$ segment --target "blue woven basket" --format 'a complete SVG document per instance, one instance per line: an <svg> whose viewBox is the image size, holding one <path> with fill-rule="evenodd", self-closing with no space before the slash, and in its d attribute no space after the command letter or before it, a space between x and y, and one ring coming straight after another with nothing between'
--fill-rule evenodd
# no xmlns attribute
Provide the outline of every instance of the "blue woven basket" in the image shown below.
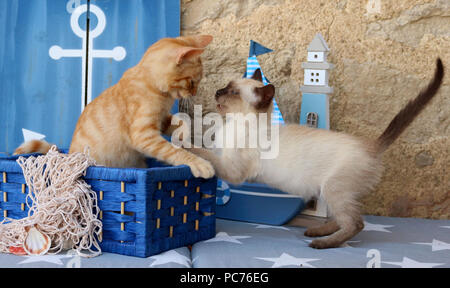
<svg viewBox="0 0 450 288"><path fill-rule="evenodd" d="M193 244L199 241L215 237L215 198L217 182L217 178L209 179L194 178L188 166L169 166L149 158L149 169L130 169L99 167L91 167L87 169L85 180L97 194L101 220L103 224L103 240L100 244L102 251L133 256L146 257L179 247ZM18 157L8 157L2 156L0 160L0 210L0 221L7 217L17 219L28 217L28 208L26 202L26 196L28 192L20 166L15 161ZM30 155L21 155L25 157Z"/></svg>

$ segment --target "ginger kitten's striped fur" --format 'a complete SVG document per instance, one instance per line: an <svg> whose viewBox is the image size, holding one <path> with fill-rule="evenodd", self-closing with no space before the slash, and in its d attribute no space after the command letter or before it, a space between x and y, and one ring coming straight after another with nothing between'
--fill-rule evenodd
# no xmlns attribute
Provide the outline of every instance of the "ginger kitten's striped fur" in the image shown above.
<svg viewBox="0 0 450 288"><path fill-rule="evenodd" d="M125 72L119 82L106 90L86 107L79 119L73 135L69 153L84 151L85 147L89 147L90 155L96 160L97 164L112 167L145 167L145 157L152 157L173 165L187 164L195 177L211 178L214 174L214 170L209 162L183 149L177 149L161 136L161 132L169 134L176 128L170 125L172 118L170 111L175 99L188 98L196 94L199 83L202 77L202 66L200 55L212 40L212 36L206 35L162 39L151 46L137 65ZM50 146L44 141L26 142L16 149L15 154L21 154L35 152L47 152Z"/></svg>
<svg viewBox="0 0 450 288"><path fill-rule="evenodd" d="M328 236L313 240L309 246L316 248L338 247L363 229L364 223L360 214L359 200L362 195L371 191L381 178L382 172L381 154L408 126L437 92L441 84L444 73L442 62L438 58L436 71L433 79L426 89L404 107L391 122L388 127L377 140L368 140L341 133L291 124L279 127L279 155L274 159L260 159L260 148L229 148L219 150L220 156L208 150L200 148L191 149L191 151L211 161L219 177L233 183L240 183L247 180L253 180L264 183L289 193L300 195L306 199L321 196L325 200L334 219L322 226L307 229L304 235L313 237ZM217 108L221 114L232 113L270 113L272 109L272 100L275 90L272 85L264 86L261 81L261 72L257 70L253 79L241 79L231 82L226 88L218 90L216 94ZM228 131L226 126L222 131Z"/></svg>

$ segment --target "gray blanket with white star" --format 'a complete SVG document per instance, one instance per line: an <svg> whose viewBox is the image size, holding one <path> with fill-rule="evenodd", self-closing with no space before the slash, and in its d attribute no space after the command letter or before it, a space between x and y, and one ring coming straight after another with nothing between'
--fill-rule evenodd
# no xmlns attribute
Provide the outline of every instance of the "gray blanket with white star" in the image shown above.
<svg viewBox="0 0 450 288"><path fill-rule="evenodd" d="M321 267L436 267L450 267L450 220L433 220L406 218L395 218L372 216L365 216L365 229L340 248L321 250L312 249L308 245L312 238L307 238L303 234L306 228L282 226L271 226L240 222L229 221L217 219L217 237L193 245L192 250L184 247L168 251L158 255L147 258L141 258L124 256L107 253L95 258L88 259L66 254L50 256L17 256L6 254L0 254L0 267L147 267L274 267L308 268Z"/></svg>

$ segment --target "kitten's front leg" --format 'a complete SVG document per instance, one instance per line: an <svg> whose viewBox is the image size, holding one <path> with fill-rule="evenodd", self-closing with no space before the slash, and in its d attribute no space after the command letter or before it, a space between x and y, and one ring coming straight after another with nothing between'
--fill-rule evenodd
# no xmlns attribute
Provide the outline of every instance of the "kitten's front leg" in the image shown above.
<svg viewBox="0 0 450 288"><path fill-rule="evenodd" d="M215 170L218 177L227 181L234 184L240 184L244 182L247 177L247 173L245 173L245 163L237 163L230 158L226 157L220 157L211 151L203 148L190 148L188 150L204 159L205 159L211 162Z"/></svg>
<svg viewBox="0 0 450 288"><path fill-rule="evenodd" d="M132 144L136 150L150 157L152 157L175 166L178 165L187 165L189 166L194 177L199 177L207 179L213 177L215 173L214 169L211 163L183 149L176 147L162 137L159 133L159 131L153 130L145 130L144 128L145 133L136 132L131 138Z"/></svg>

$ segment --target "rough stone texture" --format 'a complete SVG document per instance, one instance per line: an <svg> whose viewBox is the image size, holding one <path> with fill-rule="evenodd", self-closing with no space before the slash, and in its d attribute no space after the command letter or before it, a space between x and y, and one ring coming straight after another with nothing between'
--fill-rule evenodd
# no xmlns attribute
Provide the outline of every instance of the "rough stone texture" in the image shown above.
<svg viewBox="0 0 450 288"><path fill-rule="evenodd" d="M415 159L415 163L417 167L422 168L426 166L428 166L433 165L434 161L433 157L431 155L428 151L423 151L416 155Z"/></svg>
<svg viewBox="0 0 450 288"><path fill-rule="evenodd" d="M214 110L213 96L216 89L224 87L231 79L243 77L249 42L252 38L276 52L260 56L259 60L265 74L277 88L276 98L283 114L288 122L298 123L301 98L299 87L303 82L302 62L306 61L306 48L317 32L322 34L331 49L328 61L337 65L330 75L330 84L335 90L330 99L330 111L331 129L374 139L381 134L394 115L427 84L433 73L436 57L440 56L446 66L450 68L450 0L341 0L337 1L319 0L231 0L227 1L199 0L182 0L182 33L186 35L200 33L211 34L216 38L204 54L205 76L195 103L203 104L204 113ZM397 141L382 155L386 168L382 181L375 191L363 199L365 214L450 219L450 73L447 69L444 85L438 95Z"/></svg>

